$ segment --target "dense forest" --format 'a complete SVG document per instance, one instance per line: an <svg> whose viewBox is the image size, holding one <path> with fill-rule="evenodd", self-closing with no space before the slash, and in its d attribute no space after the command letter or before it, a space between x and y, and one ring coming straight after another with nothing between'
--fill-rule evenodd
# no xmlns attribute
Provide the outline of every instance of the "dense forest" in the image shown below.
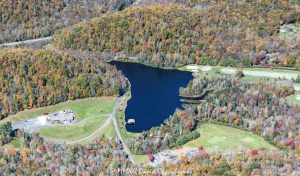
<svg viewBox="0 0 300 176"><path fill-rule="evenodd" d="M190 170L195 174L196 173L199 175L211 175L216 176L220 175L225 176L248 175L248 176L269 175L267 176L276 175L300 175L300 162L299 157L292 153L286 151L282 151L252 150L239 150L233 151L229 153L223 153L216 151L210 152L204 148L200 146L198 149L198 154L192 157L181 157L180 163L176 164L169 162L165 163L162 167L166 169L183 171Z"/></svg>
<svg viewBox="0 0 300 176"><path fill-rule="evenodd" d="M127 155L122 149L122 145L118 141L101 137L96 139L91 145L68 145L51 142L45 140L37 134L31 134L20 132L18 135L21 141L22 150L8 149L4 150L0 148L0 175L90 175L118 175L110 170L117 169L122 169L132 166L131 162L127 159Z"/></svg>
<svg viewBox="0 0 300 176"><path fill-rule="evenodd" d="M135 5L143 5L160 4L177 3L185 5L189 7L201 8L205 8L209 6L213 5L217 3L224 2L233 3L233 4L238 2L240 1L232 0L139 0L134 2ZM297 0L281 0L281 3L288 3L291 5L299 5L299 1ZM252 0L249 0L246 2L251 3L256 2ZM271 2L272 1L267 1L267 2ZM273 2L278 3L274 1L273 1Z"/></svg>
<svg viewBox="0 0 300 176"><path fill-rule="evenodd" d="M254 149L250 150L236 150L229 153L223 153L214 150L210 151L201 146L198 147L197 154L191 157L183 156L173 161L163 162L159 168L149 167L144 167L143 170L136 170L137 165L132 164L123 150L122 144L117 139L109 139L101 137L94 140L93 144L85 145L66 145L45 140L36 133L30 134L19 130L15 135L18 140L20 140L21 146L21 150L9 149L0 149L0 174L3 175L93 175L127 175L126 171L130 172L130 175L141 175L142 171L150 172L154 175L162 175L162 171L183 172L190 172L194 174L209 175L298 175L300 172L300 165L299 157L293 153L288 151L280 150L271 151ZM2 125L0 128L0 134L4 131L9 131Z"/></svg>
<svg viewBox="0 0 300 176"><path fill-rule="evenodd" d="M88 145L68 145L51 142L45 140L36 133L30 134L20 131L15 135L20 141L22 150L8 149L0 149L0 174L3 175L68 175L125 175L126 169L132 169L130 175L141 175L141 170L133 170L137 166L132 164L128 159L126 154L123 150L123 146L117 140L104 138L102 137L95 139L93 143ZM251 149L253 150L239 150L233 151L228 154L217 151L209 151L200 145L196 154L192 157L181 156L176 164L172 161L163 162L160 168L144 167L144 171L152 172L152 175L162 175L162 169L175 172L182 171L191 171L193 174L210 175L291 175L299 173L299 157L290 152L281 150L271 151Z"/></svg>
<svg viewBox="0 0 300 176"><path fill-rule="evenodd" d="M54 45L59 49L96 51L117 54L125 54L126 57L135 56L135 61L161 67L174 67L183 64L190 64L194 63L201 64L235 66L242 62L246 67L255 64L273 64L283 66L299 66L300 62L298 57L300 53L300 39L290 40L286 40L277 35L281 25L286 24L293 23L300 20L300 12L297 4L292 4L282 0L274 2L270 0L253 2L244 1L224 1L212 2L204 8L190 8L179 4L165 5L144 6L127 8L120 12L112 14L107 14L99 18L95 18L86 22L80 23L71 28L62 30L54 39Z"/></svg>
<svg viewBox="0 0 300 176"><path fill-rule="evenodd" d="M54 143L50 141L46 141L37 134L30 134L19 132L18 135L21 141L22 150L8 149L4 150L0 148L0 174L3 175L84 175L124 175L124 170L129 169L133 169L138 166L133 165L127 158L127 156L122 150L122 146L118 141L104 138L99 138L89 145L80 145L70 146L63 144ZM175 164L171 161L165 162L158 168L145 167L143 171L152 172L152 175L161 175L163 169L175 172L182 171L191 171L193 174L210 175L291 175L299 173L299 157L286 151L281 151L247 150L239 150L226 154L215 151L210 152L200 146L198 149L198 154L190 158L184 156L180 158L180 162ZM131 175L140 175L138 171L133 170Z"/></svg>
<svg viewBox="0 0 300 176"><path fill-rule="evenodd" d="M287 101L286 97L294 93L293 87L291 81L244 81L238 77L218 76L211 78L196 78L188 84L187 88L182 88L180 92L191 97L200 96L204 95L208 90L212 90L205 96L204 100L198 103L185 104L183 109L178 109L173 116L166 120L164 125L153 128L149 131L144 132L138 139L129 139L127 142L130 149L135 153L143 153L148 150L158 151L181 145L188 141L193 139L194 129L202 123L208 122L222 124L249 131L264 137L268 141L281 149L291 150L299 154L300 152L300 140L299 136L300 129L299 125L300 121L300 107L292 105Z"/></svg>
<svg viewBox="0 0 300 176"><path fill-rule="evenodd" d="M96 17L108 12L121 10L131 4L131 0L42 0L44 1L36 0L0 0L0 43L11 41L17 41L42 37L49 36L53 34L57 30L67 26L70 26L79 22Z"/></svg>
<svg viewBox="0 0 300 176"><path fill-rule="evenodd" d="M100 60L100 58L81 55L68 53L60 53L44 50L14 49L0 49L0 117L1 119L11 114L13 114L22 110L51 105L68 100L80 99L83 98L101 96L112 96L117 95L127 88L127 83L124 76L112 66Z"/></svg>

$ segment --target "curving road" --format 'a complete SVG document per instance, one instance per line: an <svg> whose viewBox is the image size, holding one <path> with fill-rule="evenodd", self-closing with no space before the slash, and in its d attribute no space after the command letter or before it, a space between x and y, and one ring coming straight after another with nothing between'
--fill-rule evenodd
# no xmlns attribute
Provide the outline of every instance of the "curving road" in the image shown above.
<svg viewBox="0 0 300 176"><path fill-rule="evenodd" d="M104 124L99 127L94 133L86 137L79 140L67 143L68 144L74 144L85 140L91 138L95 137L99 131L100 131L107 128L107 127L110 123L110 119L113 123L114 127L115 130L119 141L121 141L123 146L124 151L127 153L129 159L133 164L137 164L133 158L130 152L130 151L125 144L125 143L120 133L119 128L117 124L116 117L116 112L119 105L119 102L123 100L124 96L117 99L113 109L113 111L109 116L109 117Z"/></svg>
<svg viewBox="0 0 300 176"><path fill-rule="evenodd" d="M50 41L52 38L52 36L48 37L46 37L34 39L22 41L17 42L13 42L0 44L0 46L3 46L12 47L24 44L32 44L38 42L43 42Z"/></svg>
<svg viewBox="0 0 300 176"><path fill-rule="evenodd" d="M112 120L114 127L115 130L118 138L122 143L124 150L127 154L129 159L133 164L137 164L134 160L130 152L130 151L125 144L123 139L120 133L119 128L117 124L116 118L115 117L116 113L119 103L124 97L125 96L118 98L115 104L113 111L110 115L110 119Z"/></svg>

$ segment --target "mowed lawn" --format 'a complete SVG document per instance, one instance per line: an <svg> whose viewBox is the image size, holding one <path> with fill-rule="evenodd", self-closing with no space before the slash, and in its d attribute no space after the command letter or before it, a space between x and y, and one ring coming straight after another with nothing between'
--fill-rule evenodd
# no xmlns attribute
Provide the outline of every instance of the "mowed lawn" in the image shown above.
<svg viewBox="0 0 300 176"><path fill-rule="evenodd" d="M86 145L92 143L93 143L94 139L100 137L104 137L102 136L109 138L115 139L117 136L116 132L113 125L112 120L109 120L109 122L108 126L103 128L101 127L102 129L98 131L96 135L93 137L87 139L80 142L78 143L81 144Z"/></svg>
<svg viewBox="0 0 300 176"><path fill-rule="evenodd" d="M15 138L17 139L13 139L12 141L8 143L3 146L1 146L1 148L6 149L20 149L18 150L22 149L21 140L20 138Z"/></svg>
<svg viewBox="0 0 300 176"><path fill-rule="evenodd" d="M51 113L52 113L67 109L70 109L75 113L77 122L83 119L96 116L103 115L107 115L111 113L113 109L116 99L115 97L99 97L95 98L90 98L64 102L56 105L38 108L27 110L22 111L14 115L12 115L7 118L6 118L0 122L11 121L22 121L26 119L35 118L41 115L46 112Z"/></svg>
<svg viewBox="0 0 300 176"><path fill-rule="evenodd" d="M300 94L299 93L295 93L297 94L294 94L286 98L292 103L292 104L300 106Z"/></svg>
<svg viewBox="0 0 300 176"><path fill-rule="evenodd" d="M150 162L150 161L146 155L132 155L135 161L140 164L146 164Z"/></svg>
<svg viewBox="0 0 300 176"><path fill-rule="evenodd" d="M117 136L114 126L112 122L111 121L107 129L104 130L106 131L101 132L101 135L104 135L105 137L112 138L116 138Z"/></svg>
<svg viewBox="0 0 300 176"><path fill-rule="evenodd" d="M261 137L253 134L250 132L245 131L238 129L233 128L214 124L203 124L197 129L200 133L201 136L198 139L191 141L184 145L184 147L196 147L203 146L206 148L222 150L235 149L242 147L249 149L276 149L276 148L267 142Z"/></svg>
<svg viewBox="0 0 300 176"><path fill-rule="evenodd" d="M94 118L88 119L77 125L69 126L56 126L43 128L39 130L39 132L41 136L55 140L59 140L68 141L70 142L75 141L81 139L90 135L103 125L102 124L109 118L107 117L98 117Z"/></svg>

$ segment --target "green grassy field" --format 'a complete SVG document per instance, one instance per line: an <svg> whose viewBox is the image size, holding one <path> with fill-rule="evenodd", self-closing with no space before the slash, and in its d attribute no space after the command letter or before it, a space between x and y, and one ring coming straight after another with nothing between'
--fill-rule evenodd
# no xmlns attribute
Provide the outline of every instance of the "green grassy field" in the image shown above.
<svg viewBox="0 0 300 176"><path fill-rule="evenodd" d="M292 37L298 34L299 36L300 32L300 23L295 23L293 24L286 24L281 26L280 29L279 35L283 37Z"/></svg>
<svg viewBox="0 0 300 176"><path fill-rule="evenodd" d="M300 91L300 83L294 83L293 85L295 90L298 91Z"/></svg>
<svg viewBox="0 0 300 176"><path fill-rule="evenodd" d="M111 120L109 120L109 124L106 128L102 128L102 130L98 131L96 135L94 137L90 138L87 139L80 142L78 143L85 145L87 145L93 143L94 139L98 137L104 137L102 136L109 138L113 138L113 139L117 137L113 124Z"/></svg>
<svg viewBox="0 0 300 176"><path fill-rule="evenodd" d="M0 147L0 148L7 149L21 149L22 148L21 143L21 142L20 138L16 138L11 141L9 142L11 143L5 144L5 145Z"/></svg>
<svg viewBox="0 0 300 176"><path fill-rule="evenodd" d="M117 135L112 122L110 122L110 124L108 128L103 132L99 135L104 135L106 137L112 138L116 138L117 136Z"/></svg>
<svg viewBox="0 0 300 176"><path fill-rule="evenodd" d="M233 128L214 124L203 124L197 129L200 133L201 136L198 139L191 141L184 145L184 147L195 147L204 146L205 148L209 148L223 150L232 149L236 149L239 147L243 147L249 149L276 149L276 148L267 142L261 137L253 134L249 132L238 129Z"/></svg>
<svg viewBox="0 0 300 176"><path fill-rule="evenodd" d="M287 98L292 104L300 106L300 94L295 94L293 95L292 95L288 97Z"/></svg>
<svg viewBox="0 0 300 176"><path fill-rule="evenodd" d="M114 97L100 97L96 98L92 98L77 100L64 102L53 106L44 107L31 109L29 110L22 111L14 115L8 116L10 117L3 119L5 120L0 121L0 123L2 123L6 121L21 121L26 119L35 118L41 115L45 112L52 113L62 110L67 109L72 109L76 116L76 120L77 122L83 119L96 116L103 115L107 115L111 113L113 109L116 98Z"/></svg>
<svg viewBox="0 0 300 176"><path fill-rule="evenodd" d="M253 77L278 78L278 77L283 78L289 79L296 78L299 74L300 76L300 72L295 70L272 69L268 68L244 68L243 73L244 71L245 76ZM212 72L213 70L218 69L220 73L225 74L234 74L236 70L237 69L232 67L214 66L213 66L193 65L187 65L180 68L178 69L180 70L189 71L193 71L198 70L204 72Z"/></svg>
<svg viewBox="0 0 300 176"><path fill-rule="evenodd" d="M95 118L89 119L77 125L71 126L64 126L48 127L40 129L39 132L41 136L55 140L72 141L78 140L88 136L97 130L107 119L107 117L105 117L97 118L99 117Z"/></svg>
<svg viewBox="0 0 300 176"><path fill-rule="evenodd" d="M145 155L132 155L134 160L138 163L140 164L144 164L149 163L149 160L147 156Z"/></svg>

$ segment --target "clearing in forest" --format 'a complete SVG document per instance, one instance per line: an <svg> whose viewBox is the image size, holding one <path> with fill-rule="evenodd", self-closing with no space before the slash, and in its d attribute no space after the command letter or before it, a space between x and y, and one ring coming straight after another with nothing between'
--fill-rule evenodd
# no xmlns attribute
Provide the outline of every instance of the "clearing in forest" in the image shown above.
<svg viewBox="0 0 300 176"><path fill-rule="evenodd" d="M95 98L91 98L68 101L51 106L36 108L22 111L14 115L12 115L0 121L0 123L7 121L15 122L38 117L39 116L43 115L44 112L51 113L58 112L67 109L71 109L74 113L76 122L78 122L84 119L97 116L104 115L108 115L112 112L116 98L114 97L99 97Z"/></svg>
<svg viewBox="0 0 300 176"><path fill-rule="evenodd" d="M184 145L184 147L196 147L203 146L206 148L222 150L238 149L236 148L242 147L248 149L276 149L276 148L267 142L261 137L259 136L246 131L230 127L220 125L212 124L203 124L197 129L200 133L201 136L197 139L191 141Z"/></svg>

